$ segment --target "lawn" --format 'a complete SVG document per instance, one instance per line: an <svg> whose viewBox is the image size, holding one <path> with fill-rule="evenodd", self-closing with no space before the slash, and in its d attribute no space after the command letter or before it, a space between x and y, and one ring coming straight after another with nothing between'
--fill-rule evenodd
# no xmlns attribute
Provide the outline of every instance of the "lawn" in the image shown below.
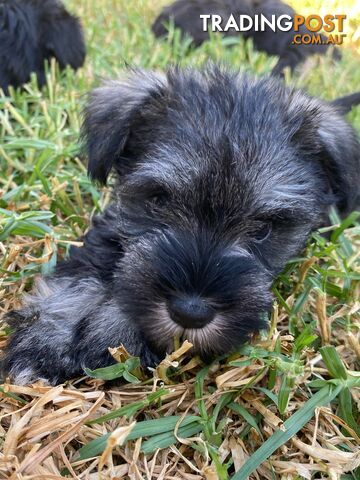
<svg viewBox="0 0 360 480"><path fill-rule="evenodd" d="M356 212L341 221L333 211L328 226L313 235L301 256L290 262L273 286L275 300L269 329L230 357L206 367L185 353L186 346L146 377L122 351L116 352L122 362L115 372L133 382L105 387L102 378L83 378L55 388L42 385L20 386L5 383L0 388L0 478L25 479L95 479L99 478L216 479L298 479L302 478L357 479L360 473L359 376L360 343L359 338L359 267L360 228ZM155 40L149 27L165 1L135 0L70 0L65 3L82 18L89 54L84 68L75 74L69 70L60 75L54 63L49 67L46 87L40 92L34 79L21 91L12 92L10 97L0 97L0 314L21 305L21 295L30 289L36 274L49 272L86 230L92 215L101 211L111 198L109 188L97 189L86 176L86 160L81 153L78 137L85 94L104 77L115 78L127 64L160 70L171 64L199 66L211 59L260 75L268 74L276 60L254 50L240 39L232 40L232 49L217 35L195 52L175 32L173 44ZM299 13L348 13L348 42L342 47L343 59L335 65L330 58L312 57L291 76L287 71L286 81L323 98L330 99L358 90L360 83L360 10L355 1L295 1ZM360 106L347 116L360 133ZM10 328L3 322L0 332L0 348L4 347Z"/></svg>

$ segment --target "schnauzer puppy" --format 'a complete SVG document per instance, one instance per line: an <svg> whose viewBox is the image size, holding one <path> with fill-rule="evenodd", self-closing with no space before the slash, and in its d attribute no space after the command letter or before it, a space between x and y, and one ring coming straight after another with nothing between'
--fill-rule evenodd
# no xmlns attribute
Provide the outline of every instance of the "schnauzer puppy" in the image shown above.
<svg viewBox="0 0 360 480"><path fill-rule="evenodd" d="M9 86L18 87L29 81L31 72L36 72L39 86L45 85L45 71L44 62L54 57L62 70L69 64L73 69L77 69L83 65L86 51L82 30L79 20L68 12L59 0L0 0L0 86L6 93Z"/></svg>
<svg viewBox="0 0 360 480"><path fill-rule="evenodd" d="M84 367L97 368L114 363L107 348L123 344L130 353L140 357L144 365L152 365L172 348L174 336L194 343L193 351L206 360L233 351L253 333L266 326L266 316L271 308L271 284L286 262L301 251L310 232L326 221L329 207L334 205L344 214L352 210L359 201L359 143L355 132L342 116L352 102L341 101L335 106L289 89L273 78L255 79L212 66L200 71L172 69L165 75L131 70L123 80L107 82L92 93L86 110L83 131L89 158L89 173L92 179L104 184L112 169L117 179L113 202L101 216L95 218L82 247L73 247L69 259L59 264L54 274L39 281L36 292L27 298L23 309L9 314L18 327L9 340L2 370L20 384L43 379L55 384L82 373Z"/></svg>
<svg viewBox="0 0 360 480"><path fill-rule="evenodd" d="M167 35L169 22L173 22L175 27L180 29L182 33L190 36L194 46L199 46L209 38L209 33L203 30L203 21L199 16L203 14L220 15L224 22L224 26L231 13L236 20L241 15L253 16L264 14L269 20L273 14L277 18L282 15L288 15L293 18L295 11L289 6L279 0L176 0L173 4L166 6L154 22L152 29L155 36L162 37ZM323 44L306 44L293 45L294 33L318 35L324 43L328 37L321 34L310 33L305 26L301 25L298 33L293 30L287 31L272 31L267 25L264 31L250 30L246 32L241 32L245 39L252 38L255 48L268 54L278 56L279 60L272 72L275 75L280 75L287 66L292 70L309 56L313 54L324 54L328 49L329 45ZM230 29L229 31L223 32L223 36L236 36L240 33ZM339 50L333 49L333 58L339 60L341 56Z"/></svg>

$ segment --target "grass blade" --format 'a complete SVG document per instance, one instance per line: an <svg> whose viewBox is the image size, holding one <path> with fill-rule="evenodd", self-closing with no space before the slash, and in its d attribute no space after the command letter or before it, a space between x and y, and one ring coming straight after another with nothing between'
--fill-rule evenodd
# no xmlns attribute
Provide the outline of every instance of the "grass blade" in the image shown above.
<svg viewBox="0 0 360 480"><path fill-rule="evenodd" d="M154 452L158 449L166 448L176 443L177 440L173 432L167 432L162 434L156 435L151 438L143 443L141 449L145 454L149 454ZM188 425L183 426L178 429L177 436L181 438L187 438L199 433L203 430L203 424L199 422L193 422Z"/></svg>
<svg viewBox="0 0 360 480"><path fill-rule="evenodd" d="M243 406L238 403L232 402L234 403L229 404L229 408L235 412L236 413L243 417L246 422L257 431L260 437L263 438L261 431L257 423L256 418L247 411Z"/></svg>
<svg viewBox="0 0 360 480"><path fill-rule="evenodd" d="M252 455L232 478L234 480L244 480L253 472L272 454L281 446L294 436L313 416L314 412L317 407L326 405L332 401L341 391L343 387L340 385L336 386L328 384L315 394L294 414L282 424L284 429L277 429L272 436Z"/></svg>
<svg viewBox="0 0 360 480"><path fill-rule="evenodd" d="M157 419L143 421L137 423L126 440L133 440L142 437L152 436L173 431L176 425L182 417L180 416L173 416L169 417L164 417ZM78 454L76 461L94 457L102 453L106 446L107 440L111 433L109 433L93 440L78 450ZM195 423L199 424L200 417L195 416L186 416L181 422L181 426L179 429Z"/></svg>
<svg viewBox="0 0 360 480"><path fill-rule="evenodd" d="M93 420L87 422L87 425L97 424L101 424L113 419L123 416L127 418L133 415L139 410L157 401L160 397L169 393L169 390L162 389L149 395L145 399L125 406L115 410L107 414Z"/></svg>
<svg viewBox="0 0 360 480"><path fill-rule="evenodd" d="M319 349L324 362L331 376L336 379L347 380L348 376L347 372L344 365L341 360L334 346L326 346Z"/></svg>

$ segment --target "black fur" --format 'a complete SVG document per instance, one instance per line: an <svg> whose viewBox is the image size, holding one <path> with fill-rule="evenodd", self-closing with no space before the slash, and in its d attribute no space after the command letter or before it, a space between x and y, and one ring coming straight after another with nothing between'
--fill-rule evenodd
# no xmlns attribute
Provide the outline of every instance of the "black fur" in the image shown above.
<svg viewBox="0 0 360 480"><path fill-rule="evenodd" d="M119 82L109 82L94 91L86 108L83 135L88 148L90 176L104 183L112 168L116 174L113 203L101 217L95 219L82 248L73 248L68 260L59 264L54 275L42 279L34 296L26 301L23 311L12 313L24 325L11 337L2 369L18 382L27 383L43 377L53 384L79 374L84 367L96 368L113 362L107 349L123 343L130 353L141 356L144 365L153 364L171 348L174 335L194 343L193 351L206 359L234 350L254 332L265 326L272 299L270 289L273 280L289 260L301 251L310 232L326 222L329 206L334 205L344 216L359 204L359 142L356 134L340 113L341 101L334 106L287 88L273 78L256 79L210 66L204 71L172 69L165 75L133 71Z"/></svg>
<svg viewBox="0 0 360 480"><path fill-rule="evenodd" d="M356 93L351 94L337 99L332 102L331 101L332 106L336 107L339 111L341 113L344 115L350 112L353 107L359 104L360 104L360 92L356 92Z"/></svg>
<svg viewBox="0 0 360 480"><path fill-rule="evenodd" d="M277 17L284 15L294 16L295 12L290 6L278 0L178 0L170 5L166 6L156 19L152 27L154 34L158 37L163 37L167 35L169 22L173 22L175 27L180 29L182 33L191 37L194 46L199 46L209 38L209 33L202 29L203 20L199 16L203 14L220 15L224 22L224 27L231 13L237 20L240 14L252 16L262 14L269 18L273 15ZM274 32L268 27L263 31L250 30L246 32L238 32L231 30L221 33L225 36L243 35L245 39L251 38L256 49L279 57L278 62L274 68L272 73L279 76L287 66L292 70L309 56L313 54L324 54L328 49L329 45L308 44L293 45L293 40L295 33L316 35L321 37L322 41L326 41L326 35L310 33L303 24L296 33L293 29L289 31L278 31ZM333 55L336 60L340 59L341 55L338 49L333 49Z"/></svg>
<svg viewBox="0 0 360 480"><path fill-rule="evenodd" d="M0 86L6 93L9 86L18 87L29 81L31 73L36 73L39 86L45 85L45 61L55 58L62 70L68 65L76 70L83 65L86 52L82 30L79 20L67 11L60 0L0 0Z"/></svg>

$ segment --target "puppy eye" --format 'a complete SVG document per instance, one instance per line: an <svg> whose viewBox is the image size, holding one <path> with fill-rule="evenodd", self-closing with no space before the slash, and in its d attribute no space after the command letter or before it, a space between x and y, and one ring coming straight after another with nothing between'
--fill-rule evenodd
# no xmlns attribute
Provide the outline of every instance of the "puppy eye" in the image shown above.
<svg viewBox="0 0 360 480"><path fill-rule="evenodd" d="M268 223L265 223L254 233L253 238L255 241L259 243L264 241L270 236L272 229L272 223L270 222L266 222Z"/></svg>
<svg viewBox="0 0 360 480"><path fill-rule="evenodd" d="M165 205L168 201L169 200L169 196L168 192L164 191L157 191L149 196L147 200L151 205L160 207Z"/></svg>

